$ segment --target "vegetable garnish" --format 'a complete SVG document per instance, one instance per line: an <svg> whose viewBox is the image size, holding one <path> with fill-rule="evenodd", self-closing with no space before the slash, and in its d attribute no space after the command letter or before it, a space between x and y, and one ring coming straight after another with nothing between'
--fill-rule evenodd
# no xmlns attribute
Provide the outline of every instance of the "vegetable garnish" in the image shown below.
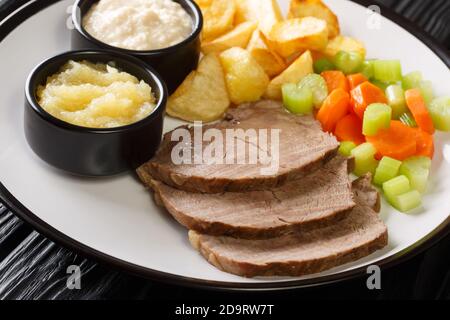
<svg viewBox="0 0 450 320"><path fill-rule="evenodd" d="M286 108L291 112L295 114L311 114L313 110L314 106L313 101L313 92L307 87L300 88L295 84L288 84L283 84L282 89L283 103Z"/></svg>
<svg viewBox="0 0 450 320"><path fill-rule="evenodd" d="M328 132L333 132L337 124L341 119L347 115L349 111L350 97L347 91L340 88L331 92L331 93L324 102L322 106L317 114L317 120L321 123L324 130Z"/></svg>
<svg viewBox="0 0 450 320"><path fill-rule="evenodd" d="M432 159L434 155L434 140L433 135L430 134L426 132L419 128L415 128L416 136L417 150L416 155L419 156L423 156Z"/></svg>
<svg viewBox="0 0 450 320"><path fill-rule="evenodd" d="M392 158L388 157L383 157L379 163L374 176L374 183L377 185L381 185L385 182L394 178L398 175L402 162Z"/></svg>
<svg viewBox="0 0 450 320"><path fill-rule="evenodd" d="M425 101L421 92L419 89L410 89L405 92L406 103L414 118L416 122L421 129L431 134L434 134L435 130L433 122L431 117L428 111Z"/></svg>
<svg viewBox="0 0 450 320"><path fill-rule="evenodd" d="M321 75L325 80L327 84L328 88L328 92L332 93L331 92L339 88L347 92L349 91L349 86L348 81L346 77L343 72L339 71L331 70L330 71L326 71L321 73Z"/></svg>
<svg viewBox="0 0 450 320"><path fill-rule="evenodd" d="M350 141L342 141L340 145L339 150L338 150L340 154L346 157L350 157L351 155L352 150L356 148L357 146L354 142Z"/></svg>
<svg viewBox="0 0 450 320"><path fill-rule="evenodd" d="M370 80L373 79L374 75L373 62L375 60L367 60L365 61L364 61L361 67L360 73L362 73L366 78Z"/></svg>
<svg viewBox="0 0 450 320"><path fill-rule="evenodd" d="M331 70L335 70L336 67L334 65L331 61L325 58L323 58L314 62L314 72L318 74L320 74L323 72Z"/></svg>
<svg viewBox="0 0 450 320"><path fill-rule="evenodd" d="M402 80L402 70L401 66L400 61L396 60L373 60L374 75L374 79L382 82L387 83L397 82Z"/></svg>
<svg viewBox="0 0 450 320"><path fill-rule="evenodd" d="M337 123L336 128L334 132L335 136L337 137L339 141L351 141L357 145L361 144L365 142L365 138L362 132L362 121L356 115L352 114L348 114Z"/></svg>
<svg viewBox="0 0 450 320"><path fill-rule="evenodd" d="M407 177L403 175L400 175L383 183L383 190L388 197L389 198L397 196L405 193L410 191L411 189L410 183Z"/></svg>
<svg viewBox="0 0 450 320"><path fill-rule="evenodd" d="M320 108L324 101L328 95L328 89L327 84L323 77L317 74L309 74L302 79L298 85L300 89L304 88L308 88L312 91L313 95L313 100L315 108Z"/></svg>
<svg viewBox="0 0 450 320"><path fill-rule="evenodd" d="M351 102L353 106L353 112L357 115L363 120L365 110L370 104L375 103L387 103L386 97L383 91L371 83L367 81L354 88L351 92Z"/></svg>
<svg viewBox="0 0 450 320"><path fill-rule="evenodd" d="M347 76L349 84L351 90L353 89L364 82L368 81L368 80L364 74L360 73L355 73L357 74L354 74Z"/></svg>
<svg viewBox="0 0 450 320"><path fill-rule="evenodd" d="M360 53L356 52L352 52L340 51L335 55L334 60L334 64L337 68L339 70L345 73L346 74L351 74L359 71L361 68L364 61L364 58Z"/></svg>
<svg viewBox="0 0 450 320"><path fill-rule="evenodd" d="M399 174L406 176L409 180L412 189L414 189L422 193L426 192L431 166L431 160L427 157L420 156L418 157L412 157L404 161L403 162L400 168Z"/></svg>
<svg viewBox="0 0 450 320"><path fill-rule="evenodd" d="M377 151L375 147L370 143L365 143L358 146L351 151L351 155L355 158L355 168L354 173L358 176L362 176L368 173L374 174L378 165L378 161L374 158Z"/></svg>
<svg viewBox="0 0 450 320"><path fill-rule="evenodd" d="M420 71L414 71L403 76L402 81L403 89L406 90L417 88L419 87L420 83L422 80L423 79L422 74Z"/></svg>
<svg viewBox="0 0 450 320"><path fill-rule="evenodd" d="M407 126L396 120L391 121L389 129L382 129L374 136L370 136L366 137L367 141L373 144L378 152L382 156L388 156L395 159L400 160L400 161L416 155L417 150L416 133L414 129Z"/></svg>
<svg viewBox="0 0 450 320"><path fill-rule="evenodd" d="M435 99L430 103L429 107L429 111L436 129L447 132L450 131L450 98L449 96L443 97Z"/></svg>
<svg viewBox="0 0 450 320"><path fill-rule="evenodd" d="M391 107L386 104L379 103L375 103L368 106L364 114L363 127L363 134L366 136L373 136L377 134L381 129L388 129L390 126L392 115L392 111Z"/></svg>
<svg viewBox="0 0 450 320"><path fill-rule="evenodd" d="M391 85L386 88L385 92L388 103L391 106L392 110L392 115L393 119L399 119L401 115L402 115L408 111L406 104L405 96L403 88L399 85Z"/></svg>
<svg viewBox="0 0 450 320"><path fill-rule="evenodd" d="M421 194L425 191L430 169L415 165L426 159L431 162L435 152L434 137L435 129L450 132L450 97L434 98L432 82L424 79L421 72L416 71L403 75L400 60L364 60L366 52L352 42L339 46L339 41L335 41L323 52L315 50L312 56L314 73L305 75L298 84L284 84L283 89L283 101L287 109L293 113L308 114L313 113L322 126L323 130L334 134L341 143L339 150L340 155L355 158L355 174L359 176L369 172L374 173L374 183L379 186L385 184L385 194L391 204L400 211L409 211L421 204ZM393 192L402 183L407 186L399 193Z"/></svg>

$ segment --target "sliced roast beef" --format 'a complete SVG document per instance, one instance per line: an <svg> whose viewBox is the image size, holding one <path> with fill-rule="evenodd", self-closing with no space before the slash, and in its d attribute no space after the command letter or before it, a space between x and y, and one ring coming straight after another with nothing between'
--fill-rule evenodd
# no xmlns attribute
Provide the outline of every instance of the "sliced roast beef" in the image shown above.
<svg viewBox="0 0 450 320"><path fill-rule="evenodd" d="M218 193L226 191L239 191L262 190L278 186L289 180L295 180L321 167L324 163L335 155L339 145L335 137L322 131L320 124L312 116L298 116L287 112L280 103L272 101L263 101L256 103L242 106L231 110L225 120L215 124L204 126L200 131L205 132L209 129L216 129L224 135L222 141L211 138L209 142L203 142L202 148L194 148L194 127L189 128L190 141L184 141L180 152L174 154L184 154L192 163L176 164L173 160L172 151L180 147L179 141L171 141L173 132L166 134L157 155L150 161L138 169L138 174L145 184L150 184L151 180L157 180L181 190L205 193ZM256 150L266 156L265 160L279 156L279 163L278 170L271 172L269 162L251 162L250 150ZM249 133L244 139L237 137L226 138L226 129L241 129L245 133ZM264 129L271 130L265 139L252 140L250 133L254 130L259 135ZM212 142L222 145L222 152L203 152L207 148L212 149ZM272 140L271 135L275 129L279 129L279 148L276 148L276 140ZM216 158L219 153L227 164L219 163ZM237 149L241 150L246 158L239 158ZM229 147L231 142L236 144L235 150ZM199 162L199 153L202 157ZM227 143L229 150L225 147Z"/></svg>
<svg viewBox="0 0 450 320"><path fill-rule="evenodd" d="M187 228L201 233L213 235L225 235L248 239L261 239L279 236L292 231L302 231L334 223L343 218L355 205L349 175L349 161L343 157L337 156L320 169L301 179L288 182L282 186L261 191L231 192L216 194L209 194L193 193L176 189L153 179L151 184L158 203L162 204L176 220Z"/></svg>
<svg viewBox="0 0 450 320"><path fill-rule="evenodd" d="M248 277L263 276L300 276L320 272L364 257L386 246L388 238L387 229L375 210L379 205L377 191L371 186L369 177L355 182L354 187L357 205L344 219L332 225L322 228L306 232L287 235L273 239L263 240L246 240L227 237L219 237L203 235L191 230L189 237L192 244L211 264L224 271L234 274Z"/></svg>

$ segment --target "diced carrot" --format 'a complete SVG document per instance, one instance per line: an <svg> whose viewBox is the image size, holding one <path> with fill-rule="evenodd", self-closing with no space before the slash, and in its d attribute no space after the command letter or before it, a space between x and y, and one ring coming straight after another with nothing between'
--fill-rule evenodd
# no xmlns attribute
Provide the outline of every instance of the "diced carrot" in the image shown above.
<svg viewBox="0 0 450 320"><path fill-rule="evenodd" d="M337 123L344 117L348 114L350 99L349 93L340 88L331 92L324 102L322 106L317 114L317 120L321 123L324 130L331 133L333 132L335 128Z"/></svg>
<svg viewBox="0 0 450 320"><path fill-rule="evenodd" d="M357 74L348 75L347 78L349 83L350 89L351 91L359 85L369 80L361 73L357 73Z"/></svg>
<svg viewBox="0 0 450 320"><path fill-rule="evenodd" d="M415 129L405 125L399 121L393 120L389 129L380 129L376 136L366 137L367 141L373 144L373 145L377 150L379 155L383 156L387 156L402 161L417 154L417 135Z"/></svg>
<svg viewBox="0 0 450 320"><path fill-rule="evenodd" d="M330 93L335 90L340 88L347 92L350 92L348 80L343 72L339 71L331 70L329 71L325 71L321 73L321 75L325 80L327 84L328 90L329 94Z"/></svg>
<svg viewBox="0 0 450 320"><path fill-rule="evenodd" d="M387 103L386 97L383 91L379 88L371 83L366 81L354 88L351 92L351 102L353 111L360 119L364 119L364 113L366 109L370 104L375 103Z"/></svg>
<svg viewBox="0 0 450 320"><path fill-rule="evenodd" d="M362 133L362 121L355 114L349 114L343 118L337 123L336 128L334 133L336 137L337 137L339 141L351 141L358 145L362 144L366 141L364 136Z"/></svg>
<svg viewBox="0 0 450 320"><path fill-rule="evenodd" d="M435 149L434 148L434 140L433 135L430 134L426 132L419 128L415 128L415 129L417 136L416 135L417 150L416 155L419 156L423 156L428 157L431 159L433 158Z"/></svg>
<svg viewBox="0 0 450 320"><path fill-rule="evenodd" d="M409 109L413 115L416 122L421 129L430 134L434 134L435 128L431 117L429 113L424 99L420 89L410 89L405 92L405 97L407 105Z"/></svg>

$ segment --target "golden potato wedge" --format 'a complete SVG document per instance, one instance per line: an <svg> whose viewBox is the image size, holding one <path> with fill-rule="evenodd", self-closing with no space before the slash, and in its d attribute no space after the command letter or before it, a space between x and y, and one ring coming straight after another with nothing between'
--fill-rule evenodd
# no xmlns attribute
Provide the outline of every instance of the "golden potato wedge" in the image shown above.
<svg viewBox="0 0 450 320"><path fill-rule="evenodd" d="M364 44L360 41L356 39L350 37L344 36L339 36L330 40L326 48L323 52L327 58L331 59L340 51L354 51L359 53L365 57L366 51Z"/></svg>
<svg viewBox="0 0 450 320"><path fill-rule="evenodd" d="M329 7L320 0L291 0L288 15L288 19L295 18L311 17L315 17L323 20L327 22L328 30L329 34L329 38L334 38L340 34L340 29L339 22L337 17Z"/></svg>
<svg viewBox="0 0 450 320"><path fill-rule="evenodd" d="M190 89L194 80L197 75L197 73L196 71L192 71L184 80L182 83L177 89L170 97L170 99L174 99L181 96L185 95Z"/></svg>
<svg viewBox="0 0 450 320"><path fill-rule="evenodd" d="M265 37L259 29L254 31L252 36L248 44L247 49L253 57L263 68L266 73L269 77L273 77L281 73L287 66L287 65L283 58L275 52L268 47L267 41Z"/></svg>
<svg viewBox="0 0 450 320"><path fill-rule="evenodd" d="M282 13L277 0L257 0L256 8L260 8L258 9L259 15L258 20L259 24L258 26L265 36L269 35L274 25L284 20Z"/></svg>
<svg viewBox="0 0 450 320"><path fill-rule="evenodd" d="M235 2L230 0L212 0L209 6L202 7L202 11L204 20L204 24L202 34L202 39L209 41L220 36L233 28L234 24L234 17L236 10Z"/></svg>
<svg viewBox="0 0 450 320"><path fill-rule="evenodd" d="M252 0L233 0L235 3L236 7L236 11L234 21L235 24L241 24L241 23L250 21L257 22L257 14L256 14L250 10L251 6L251 1L254 1Z"/></svg>
<svg viewBox="0 0 450 320"><path fill-rule="evenodd" d="M216 54L210 54L203 57L199 64L198 70L192 72L169 99L167 107L167 113L174 117L189 121L206 121L204 122L214 121L221 118L230 105L230 101L228 95L224 76L224 72L219 59Z"/></svg>
<svg viewBox="0 0 450 320"><path fill-rule="evenodd" d="M276 100L281 100L282 96L281 88L283 84L288 83L297 83L304 77L309 74L314 72L313 69L313 61L312 56L310 51L306 51L296 60L282 73L270 82L264 95L265 98Z"/></svg>
<svg viewBox="0 0 450 320"><path fill-rule="evenodd" d="M201 49L204 54L206 54L214 52L219 53L233 47L237 47L246 48L247 45L253 32L257 26L255 22L248 21L250 22L244 22L235 27L234 29L227 33L209 42L202 43Z"/></svg>
<svg viewBox="0 0 450 320"><path fill-rule="evenodd" d="M299 52L307 50L316 50L321 51L326 48L328 41L328 30L326 22L323 20L312 17L307 17L303 18L299 18L291 19L280 22L275 25L270 33L269 38L271 45L282 57L287 58Z"/></svg>
<svg viewBox="0 0 450 320"><path fill-rule="evenodd" d="M236 4L236 12L235 23L241 23L245 21L253 21L258 23L258 28L267 36L268 36L273 26L277 23L284 20L282 13L277 0L234 0Z"/></svg>
<svg viewBox="0 0 450 320"><path fill-rule="evenodd" d="M235 47L222 52L220 56L220 60L225 71L225 78L231 102L236 105L246 102L250 102L259 100L265 91L269 82L269 78L262 67L258 63L250 54L247 50L241 48Z"/></svg>
<svg viewBox="0 0 450 320"><path fill-rule="evenodd" d="M212 0L194 0L195 3L202 9L210 6L212 2Z"/></svg>

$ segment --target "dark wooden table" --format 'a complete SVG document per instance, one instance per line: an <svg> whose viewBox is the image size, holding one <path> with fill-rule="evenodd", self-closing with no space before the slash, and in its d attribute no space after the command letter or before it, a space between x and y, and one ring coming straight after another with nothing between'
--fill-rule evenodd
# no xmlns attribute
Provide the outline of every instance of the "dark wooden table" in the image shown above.
<svg viewBox="0 0 450 320"><path fill-rule="evenodd" d="M387 299L410 298L450 299L450 236L425 252L402 264L383 272L382 291L368 291L363 278L322 288L273 293L238 293L232 294L190 289L153 282L130 275L86 259L68 250L57 245L35 231L0 204L0 299L153 299L190 301L199 299L213 301L225 299L263 299L267 301L296 300L300 298L366 298ZM444 46L450 49L450 0L374 0L373 3L381 3L393 9L422 28ZM67 275L66 270L69 265L79 265L83 276L80 290L67 290ZM22 0L0 0L0 20L12 6L26 1Z"/></svg>

